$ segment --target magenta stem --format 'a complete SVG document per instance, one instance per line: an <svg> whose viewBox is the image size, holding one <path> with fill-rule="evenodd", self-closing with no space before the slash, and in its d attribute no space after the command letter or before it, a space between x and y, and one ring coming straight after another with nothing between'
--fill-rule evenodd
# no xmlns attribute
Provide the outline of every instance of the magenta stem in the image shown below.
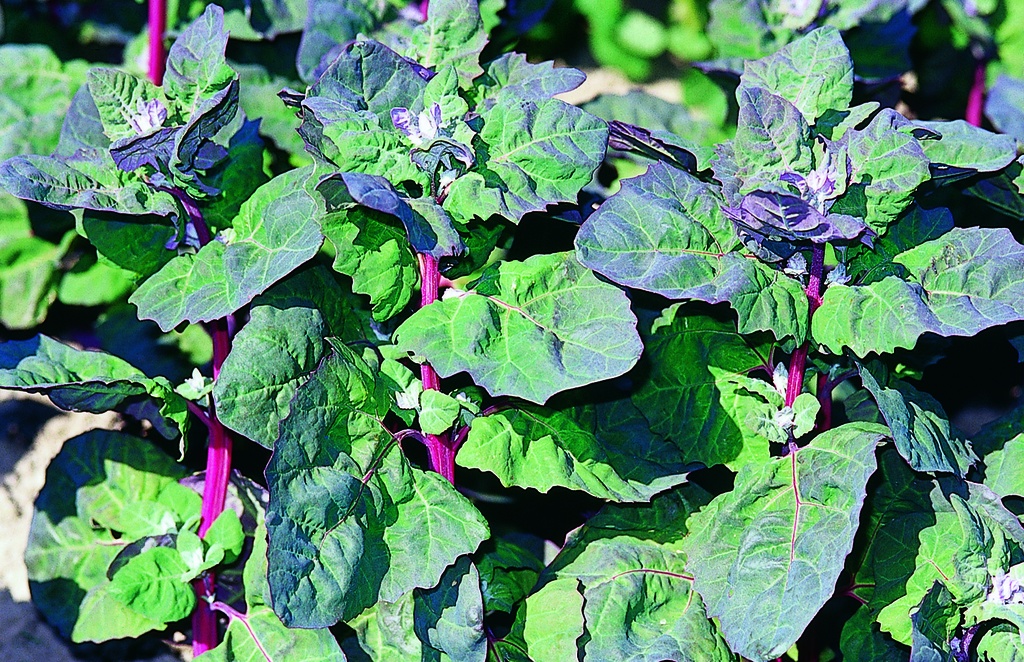
<svg viewBox="0 0 1024 662"><path fill-rule="evenodd" d="M825 245L815 243L812 249L812 259L808 282L805 291L809 304L808 329L815 312L821 304L821 290L824 262ZM785 406L792 406L796 398L802 391L807 356L809 348L809 341L805 341L800 347L795 350L790 360Z"/></svg>
<svg viewBox="0 0 1024 662"><path fill-rule="evenodd" d="M219 420L211 400L209 408L200 418L209 430L207 457L199 533L202 538L224 509L231 469L233 440L227 430ZM219 645L219 636L216 613L211 609L207 598L215 598L215 576L211 571L192 583L200 599L192 615L193 635L193 656L197 656ZM207 329L212 338L213 346L212 370L214 379L218 377L222 366L231 349L231 338L228 318L221 318L207 324ZM165 189L171 192L182 205L195 229L201 246L208 244L213 238L198 206L190 196L178 188Z"/></svg>
<svg viewBox="0 0 1024 662"><path fill-rule="evenodd" d="M976 58L973 83L969 93L965 115L965 120L970 124L974 126L981 126L983 119L983 115L984 101L986 89L986 63L984 59Z"/></svg>
<svg viewBox="0 0 1024 662"><path fill-rule="evenodd" d="M454 486L455 448L447 434L438 435L424 434L427 445L430 469L440 474ZM418 254L421 280L421 308L437 301L440 277L437 259L425 253ZM421 366L421 378L424 390L440 390L440 379L438 373L425 361Z"/></svg>
<svg viewBox="0 0 1024 662"><path fill-rule="evenodd" d="M426 21L428 17L429 4L429 0L421 0L419 7L420 13L422 17L422 21Z"/></svg>
<svg viewBox="0 0 1024 662"><path fill-rule="evenodd" d="M164 46L164 40L166 29L166 0L148 0L148 17L149 37L148 52L149 56L148 69L150 81L155 85L160 86L164 76L166 61L166 54Z"/></svg>

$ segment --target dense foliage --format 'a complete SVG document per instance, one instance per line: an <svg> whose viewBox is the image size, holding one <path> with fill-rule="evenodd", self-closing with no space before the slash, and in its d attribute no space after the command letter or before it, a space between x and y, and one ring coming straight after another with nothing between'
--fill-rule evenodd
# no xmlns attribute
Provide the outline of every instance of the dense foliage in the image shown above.
<svg viewBox="0 0 1024 662"><path fill-rule="evenodd" d="M583 73L505 50L543 17L548 2L314 0L172 7L165 75L136 61L148 43L162 68L161 41L130 38L120 67L61 60L46 45L3 45L0 196L0 322L21 334L0 344L0 387L48 394L60 408L125 413L126 430L94 430L64 444L36 504L26 559L34 601L58 630L75 642L100 642L172 630L189 633L198 660L768 660L838 655L849 660L1016 660L1024 656L1024 409L1016 409L968 439L916 379L949 339L1003 326L1019 348L1024 309L1022 101L1011 3L841 3L675 2L667 27L619 2L585 4L598 59L614 58L606 22L662 35L627 65L638 78L667 50L725 82L694 111L636 93L573 106L557 97L583 84ZM892 108L892 81L911 68L912 21L942 13L982 76L999 77L987 107L995 133L963 120L939 121ZM91 310L96 323L66 342L46 334L61 310ZM684 84L709 91L713 79L689 70ZM34 24L28 8L7 26Z"/></svg>

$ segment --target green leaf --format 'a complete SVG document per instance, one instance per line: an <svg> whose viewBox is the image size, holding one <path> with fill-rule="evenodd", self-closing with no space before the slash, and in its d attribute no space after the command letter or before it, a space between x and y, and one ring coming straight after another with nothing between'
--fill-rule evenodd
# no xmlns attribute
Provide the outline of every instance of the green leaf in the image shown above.
<svg viewBox="0 0 1024 662"><path fill-rule="evenodd" d="M761 463L769 458L768 441L756 434L748 419L770 419L778 408L753 391L758 380L747 375L754 370L767 367L771 348L770 344L753 342L736 333L734 324L673 308L662 318L668 325L657 324L646 344L646 353L651 362L651 373L632 394L633 402L649 422L653 432L674 441L685 460L711 466L723 464L736 469L749 462Z"/></svg>
<svg viewBox="0 0 1024 662"><path fill-rule="evenodd" d="M719 620L723 634L734 652L760 662L780 656L795 643L804 629L832 593L857 529L868 477L875 471L874 446L888 434L884 427L853 422L822 433L808 445L791 452L789 456L742 467L732 491L716 498L688 524L692 532L681 545L688 558L686 569L694 575L694 587L704 599L710 616Z"/></svg>
<svg viewBox="0 0 1024 662"><path fill-rule="evenodd" d="M692 468L673 445L652 434L637 409L627 399L594 405L544 407L526 405L473 419L467 439L456 458L459 465L491 472L506 486L529 487L545 493L555 486L583 491L599 498L617 501L647 501L655 494L686 481L686 473Z"/></svg>
<svg viewBox="0 0 1024 662"><path fill-rule="evenodd" d="M88 64L78 59L64 63L46 46L39 44L5 44L0 47L0 59L6 64L0 75L0 138L0 160L23 154L50 154L56 147L62 121L67 113L70 101L84 81Z"/></svg>
<svg viewBox="0 0 1024 662"><path fill-rule="evenodd" d="M59 270L61 262L75 237L75 232L67 232L58 245L35 236L23 237L0 246L0 324L10 329L26 329L36 326L44 320L50 305L57 299Z"/></svg>
<svg viewBox="0 0 1024 662"><path fill-rule="evenodd" d="M172 224L162 217L149 215L133 217L107 212L87 211L76 215L77 231L96 247L99 261L115 266L131 278L136 283L154 274L175 257L177 252L166 249L166 245L176 237L176 231Z"/></svg>
<svg viewBox="0 0 1024 662"><path fill-rule="evenodd" d="M220 545L224 551L224 563L231 563L240 555L245 538L245 534L240 520L236 512L227 508L220 514L206 532L204 540L207 545Z"/></svg>
<svg viewBox="0 0 1024 662"><path fill-rule="evenodd" d="M992 172L1000 170L1013 163L1017 156L1016 143L1012 136L996 134L981 128L969 124L963 120L943 122L928 122L918 121L914 124L938 133L942 138L935 140L927 140L920 143L925 154L933 164L966 169L976 172Z"/></svg>
<svg viewBox="0 0 1024 662"><path fill-rule="evenodd" d="M267 574L267 530L261 523L256 530L252 552L244 568L243 577L247 610L245 614L229 614L230 620L228 628L220 645L204 654L195 658L196 662L252 662L256 661L283 662L287 660L300 660L312 662L344 662L345 658L332 634L326 629L293 629L285 626L267 604L265 597L268 593Z"/></svg>
<svg viewBox="0 0 1024 662"><path fill-rule="evenodd" d="M937 239L954 227L953 217L949 209L942 207L926 209L917 204L913 204L892 224L884 235L876 240L872 249L862 245L853 246L847 249L846 258L847 272L857 284L866 285L880 280L889 275L906 277L906 269L894 261L898 255L930 240Z"/></svg>
<svg viewBox="0 0 1024 662"><path fill-rule="evenodd" d="M336 271L352 277L353 291L368 295L372 304L375 319L383 321L391 318L406 307L419 280L416 258L409 249L406 234L393 216L360 207L355 207L348 210L328 213L322 221L322 232L336 250L333 267Z"/></svg>
<svg viewBox="0 0 1024 662"><path fill-rule="evenodd" d="M187 617L196 606L196 596L193 587L186 581L182 581L182 576L188 569L177 549L165 547L154 547L132 558L114 574L109 589L112 596L133 610L155 621L169 623Z"/></svg>
<svg viewBox="0 0 1024 662"><path fill-rule="evenodd" d="M239 308L315 255L323 241L318 222L322 209L315 194L309 187L312 168L302 168L280 175L261 187L242 207L233 223L234 237L230 242L213 241L202 247L198 253L181 255L173 259L142 284L128 301L139 307L139 317L154 320L165 332L183 321L198 322L221 318Z"/></svg>
<svg viewBox="0 0 1024 662"><path fill-rule="evenodd" d="M106 262L97 262L91 254L81 256L72 269L66 272L61 279L57 289L57 298L66 305L93 306L114 304L124 299L131 290L134 283L131 274Z"/></svg>
<svg viewBox="0 0 1024 662"><path fill-rule="evenodd" d="M975 451L981 458L984 469L984 484L1002 497L1013 496L1024 496L1024 437L1024 426L1020 423L1024 410L1020 406L1004 416L986 425L972 440Z"/></svg>
<svg viewBox="0 0 1024 662"><path fill-rule="evenodd" d="M845 110L850 106L853 94L853 62L838 30L828 26L813 31L780 49L771 56L759 60L746 62L741 80L741 86L760 87L777 94L796 106L808 123L812 123L830 109Z"/></svg>
<svg viewBox="0 0 1024 662"><path fill-rule="evenodd" d="M513 534L505 537L494 537L484 542L476 556L476 565L479 572L485 612L501 611L512 614L518 602L527 596L536 583L538 577L544 566L543 557L545 542L531 537Z"/></svg>
<svg viewBox="0 0 1024 662"><path fill-rule="evenodd" d="M434 586L446 567L461 555L471 553L489 533L480 513L441 476L411 468L381 422L389 410L394 386L386 376L343 346L337 346L308 381L296 391L289 416L283 423L267 473L271 495L267 518L269 537L269 581L275 611L289 626L320 627L350 619L379 600L394 602L411 589Z"/></svg>
<svg viewBox="0 0 1024 662"><path fill-rule="evenodd" d="M941 405L938 401L903 381L890 376L882 363L873 362L858 366L863 385L872 394L890 430L897 449L914 470L924 472L947 472L963 479L976 459L967 440L951 426Z"/></svg>
<svg viewBox="0 0 1024 662"><path fill-rule="evenodd" d="M484 612L478 571L468 556L462 556L443 573L437 586L428 590L416 590L414 601L414 629L421 642L453 660L469 662L484 662L488 646L483 623Z"/></svg>
<svg viewBox="0 0 1024 662"><path fill-rule="evenodd" d="M324 354L323 338L329 334L320 311L312 307L298 307L278 308L271 305L255 305L251 310L249 320L233 339L232 349L224 362L213 391L218 417L228 427L268 448L272 448L280 422L287 415L290 401L298 386L316 367Z"/></svg>
<svg viewBox="0 0 1024 662"><path fill-rule="evenodd" d="M465 292L448 291L444 299L418 310L395 331L394 341L399 347L424 356L443 377L465 370L492 395L515 395L540 404L557 392L617 376L629 370L638 360L641 346L627 297L621 290L600 280L568 253L533 256L521 262L504 262L492 266Z"/></svg>
<svg viewBox="0 0 1024 662"><path fill-rule="evenodd" d="M487 34L483 26L477 0L434 0L429 6L426 22L411 33L411 51L402 54L437 72L451 65L459 74L460 87L468 88L474 78L483 73L479 60L480 54L487 42Z"/></svg>
<svg viewBox="0 0 1024 662"><path fill-rule="evenodd" d="M579 582L584 601L583 614L586 630L578 644L584 649L580 659L609 660L683 660L721 662L735 660L715 625L706 616L701 596L692 590L692 576L686 569L687 560L682 551L682 541L695 533L691 514L708 501L709 495L698 487L688 485L656 497L650 504L611 505L604 508L581 528L569 534L566 545L542 576L542 582L567 579ZM578 626L579 613L567 609L553 616L549 623L538 623L538 635Z"/></svg>
<svg viewBox="0 0 1024 662"><path fill-rule="evenodd" d="M420 402L421 408L419 414L420 429L426 434L440 435L449 429L455 422L461 410L460 401L451 396L436 390L424 390L420 396Z"/></svg>
<svg viewBox="0 0 1024 662"><path fill-rule="evenodd" d="M941 662L953 658L949 642L957 631L960 621L960 609L953 601L951 594L942 583L937 580L925 595L917 609L911 616L912 626L911 660Z"/></svg>
<svg viewBox="0 0 1024 662"><path fill-rule="evenodd" d="M661 164L653 164L644 175L624 181L619 192L610 198L584 223L576 237L577 254L582 263L614 281L623 285L657 293L672 299L697 299L711 303L729 302L739 316L739 331L745 335L760 330L770 330L780 339L793 336L799 343L807 334L807 297L797 281L738 251L740 240L730 222L721 211L722 200L718 190L687 173Z"/></svg>
<svg viewBox="0 0 1024 662"><path fill-rule="evenodd" d="M871 352L890 353L896 349L913 347L921 333L930 332L944 337L973 335L986 328L1024 318L1024 247L1017 243L1007 229L956 228L941 236L897 255L893 261L907 270L907 280L892 276L865 286L832 286L825 292L822 305L813 318L813 338L837 355L847 346L861 358Z"/></svg>
<svg viewBox="0 0 1024 662"><path fill-rule="evenodd" d="M908 652L880 630L869 609L861 606L843 626L840 643L840 649L843 655L843 659L852 662L905 662L908 658Z"/></svg>
<svg viewBox="0 0 1024 662"><path fill-rule="evenodd" d="M884 233L887 227L910 204L916 189L930 178L929 159L916 139L897 129L908 121L891 109L882 109L863 130L850 130L845 136L850 164L851 189L837 202L837 206L853 198L851 192L864 193L863 209L857 209L855 215L863 217L870 227L880 234Z"/></svg>
<svg viewBox="0 0 1024 662"><path fill-rule="evenodd" d="M126 541L122 535L132 524L130 514L137 504L159 501L161 493L184 476L184 470L149 442L120 432L94 430L67 441L47 470L46 482L36 502L25 559L34 602L63 635L79 642L138 636L145 632L162 627L162 623L132 611L111 596L107 570Z"/></svg>
<svg viewBox="0 0 1024 662"><path fill-rule="evenodd" d="M140 396L148 396L159 403L160 418L153 421L158 431L169 439L186 430L187 412L185 401L173 391L173 387L165 378L159 377L151 379L123 360L103 352L76 349L42 335L26 341L8 341L0 346L0 387L22 391L47 393L54 404L63 409L96 413L118 409L131 411Z"/></svg>
<svg viewBox="0 0 1024 662"><path fill-rule="evenodd" d="M476 166L453 182L443 205L455 220L464 224L475 218L485 219L496 213L515 223L530 211L542 211L549 205L560 202L575 202L580 191L591 179L604 157L608 131L605 121L556 99L534 100L506 99L500 97L497 104L479 112L483 126L473 144L476 155Z"/></svg>
<svg viewBox="0 0 1024 662"><path fill-rule="evenodd" d="M549 582L522 602L517 610L510 634L503 641L506 648L514 646L534 660L573 660L578 658L578 644L585 631L584 614L584 598L580 590L579 580L567 577Z"/></svg>

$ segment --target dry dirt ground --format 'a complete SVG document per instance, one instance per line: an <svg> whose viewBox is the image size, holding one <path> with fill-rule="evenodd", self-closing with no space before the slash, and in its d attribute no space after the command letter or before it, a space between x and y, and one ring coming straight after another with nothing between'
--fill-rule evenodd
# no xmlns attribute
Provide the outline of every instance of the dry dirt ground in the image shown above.
<svg viewBox="0 0 1024 662"><path fill-rule="evenodd" d="M156 649L155 655L139 658L138 654L118 646L76 646L65 641L42 619L30 601L28 580L23 558L32 512L32 504L43 484L46 467L66 440L93 428L116 428L119 420L113 413L98 415L64 412L56 408L44 397L0 390L0 534L0 659L4 662L70 662L76 660L120 660L149 659L155 662L180 662L180 658Z"/></svg>

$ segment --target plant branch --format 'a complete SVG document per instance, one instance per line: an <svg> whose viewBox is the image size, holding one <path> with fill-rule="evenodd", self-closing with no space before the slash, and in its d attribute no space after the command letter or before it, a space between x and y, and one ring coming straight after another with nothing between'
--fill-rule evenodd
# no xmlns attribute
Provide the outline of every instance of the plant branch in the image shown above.
<svg viewBox="0 0 1024 662"><path fill-rule="evenodd" d="M202 408L198 403L191 401L186 401L186 404L190 412L194 414L209 430L212 426L212 422L205 409Z"/></svg>
<svg viewBox="0 0 1024 662"><path fill-rule="evenodd" d="M217 417L212 399L205 418L209 433L199 535L203 537L224 509L231 469L233 444L230 434ZM216 616L205 599L199 601L193 615L193 655L197 656L215 647L219 642ZM212 370L214 380L218 377L222 366L231 348L231 338L228 318L220 318L205 325L213 340L213 353ZM168 189L184 207L195 230L201 247L212 241L211 233L196 202L186 193L179 188ZM215 596L215 578L211 571L195 582L196 590L200 597Z"/></svg>
<svg viewBox="0 0 1024 662"><path fill-rule="evenodd" d="M166 30L166 19L167 13L166 0L148 0L148 29L149 33L148 54L148 67L149 79L153 84L158 86L162 85L166 63L166 54L164 46L164 38Z"/></svg>
<svg viewBox="0 0 1024 662"><path fill-rule="evenodd" d="M429 459L430 469L440 474L454 485L455 449L448 434L437 435L425 434ZM437 259L428 254L420 253L418 257L421 280L421 308L429 305L437 300L440 276ZM440 390L440 379L438 373L425 361L421 366L421 378L424 390Z"/></svg>
<svg viewBox="0 0 1024 662"><path fill-rule="evenodd" d="M986 60L982 57L976 57L973 81L969 93L965 114L965 120L971 125L980 127L982 123L986 83Z"/></svg>

